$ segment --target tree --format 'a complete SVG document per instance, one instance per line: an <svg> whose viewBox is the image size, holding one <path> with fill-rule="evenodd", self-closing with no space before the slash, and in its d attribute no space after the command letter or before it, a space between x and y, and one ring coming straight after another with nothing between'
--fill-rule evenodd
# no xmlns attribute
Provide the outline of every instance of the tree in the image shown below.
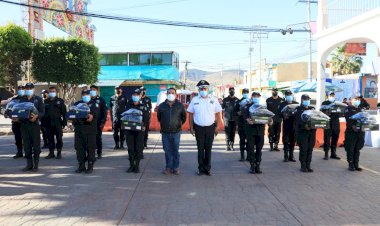
<svg viewBox="0 0 380 226"><path fill-rule="evenodd" d="M32 53L32 39L28 32L27 32L21 27L14 24L9 24L3 27L0 27L0 76L1 84L8 85L16 89L17 87L17 81L24 75L25 71L22 65L25 64L25 61L30 60Z"/></svg>
<svg viewBox="0 0 380 226"><path fill-rule="evenodd" d="M335 74L340 75L353 74L358 73L360 72L363 61L361 57L353 55L349 55L345 53L345 49L346 47L347 46L343 45L339 47L338 47L332 55L332 61L331 59L332 67L332 74L335 75Z"/></svg>
<svg viewBox="0 0 380 226"><path fill-rule="evenodd" d="M71 38L67 40L63 39L51 39L37 42L34 47L33 56L32 70L35 80L42 82L49 82L56 83L59 89L59 91L66 104L69 105L74 99L80 85L87 84L91 84L95 83L100 69L98 48L88 42L78 39Z"/></svg>

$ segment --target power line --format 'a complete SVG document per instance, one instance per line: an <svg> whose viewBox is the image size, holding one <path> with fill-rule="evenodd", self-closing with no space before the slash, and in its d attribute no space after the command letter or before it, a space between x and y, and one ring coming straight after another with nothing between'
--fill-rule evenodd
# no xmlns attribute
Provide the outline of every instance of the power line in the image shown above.
<svg viewBox="0 0 380 226"><path fill-rule="evenodd" d="M159 5L169 4L174 3L188 1L190 0L171 0L169 1L161 1L148 3L142 4L133 5L128 7L117 8L109 9L98 11L92 11L95 12L103 12L118 11L128 9L133 9L138 8L149 7Z"/></svg>
<svg viewBox="0 0 380 226"><path fill-rule="evenodd" d="M180 27L196 28L200 28L218 30L238 31L259 32L257 31L264 32L279 32L282 30L279 28L264 28L256 26L240 26L228 25L214 24L196 23L188 22L174 21L155 19L135 17L123 16L115 16L103 14L99 14L86 12L77 12L52 8L48 8L46 7L29 4L19 2L15 2L6 0L0 0L3 3L21 6L30 7L43 10L48 10L63 13L69 13L75 15L97 18L104 19L122 21L140 23L159 25L175 26ZM293 30L293 32L309 32L308 30L300 29L296 29L298 30Z"/></svg>

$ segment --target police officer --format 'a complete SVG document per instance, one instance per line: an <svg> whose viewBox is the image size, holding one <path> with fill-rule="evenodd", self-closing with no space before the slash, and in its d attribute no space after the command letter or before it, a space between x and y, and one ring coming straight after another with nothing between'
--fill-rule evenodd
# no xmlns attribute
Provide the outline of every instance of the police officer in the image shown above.
<svg viewBox="0 0 380 226"><path fill-rule="evenodd" d="M142 111L143 115L143 126L141 131L125 130L125 132L127 143L130 166L127 171L129 173L140 173L139 165L142 155L144 147L144 139L146 127L149 121L149 112L146 103L143 102L140 97L140 90L136 89L132 94L131 100L129 100L125 110L127 111L131 109L136 109Z"/></svg>
<svg viewBox="0 0 380 226"><path fill-rule="evenodd" d="M246 107L244 111L244 118L246 121L246 125L245 130L246 128L247 144L247 151L249 158L251 167L250 168L250 173L255 174L255 173L260 174L262 173L260 166L262 155L262 149L264 144L265 126L264 124L255 124L251 118L249 111L249 109L252 105L260 103L261 94L257 92L252 92L252 100ZM272 125L272 119L270 123Z"/></svg>
<svg viewBox="0 0 380 226"><path fill-rule="evenodd" d="M296 138L296 124L294 115L287 116L283 115L282 116L283 120L282 129L282 140L284 147L284 162L292 161L290 162L296 162L296 161L294 157L294 150ZM285 100L280 106L281 110L288 105L293 104L298 104L298 102L294 101L294 99L292 91L288 90L286 91L285 92Z"/></svg>
<svg viewBox="0 0 380 226"><path fill-rule="evenodd" d="M123 90L121 87L117 86L116 88L115 86L115 95L113 95L110 99L110 107L112 124L113 132L113 137L115 142L115 146L114 148L115 150L120 149L124 149L124 139L125 141L124 131L121 126L122 125L121 118L121 114L125 111L128 100L127 99L123 94Z"/></svg>
<svg viewBox="0 0 380 226"><path fill-rule="evenodd" d="M310 106L310 96L304 93L301 97L301 104L296 109L295 116L297 127L297 141L300 150L299 155L299 160L301 164L301 172L314 172L310 165L312 160L312 154L316 139L316 129L311 129L310 125L302 120L301 116L304 111L308 110L312 110L315 108Z"/></svg>
<svg viewBox="0 0 380 226"><path fill-rule="evenodd" d="M336 153L337 144L339 139L340 129L340 124L339 119L342 115L341 113L331 112L327 110L320 110L330 117L330 128L326 129L324 129L324 150L325 154L324 159L327 160L329 159L329 151L331 146L331 154L330 158L340 160L340 156L339 158ZM331 90L328 94L328 100L322 102L322 105L329 105L335 102L335 93Z"/></svg>
<svg viewBox="0 0 380 226"><path fill-rule="evenodd" d="M101 97L99 95L99 90L98 86L94 85L93 84L90 88L90 95L93 101L97 104L99 109L99 113L97 117L97 135L96 139L97 151L97 158L100 159L102 158L102 132L106 122L107 118L108 111L105 100Z"/></svg>
<svg viewBox="0 0 380 226"><path fill-rule="evenodd" d="M189 118L189 124L190 132L193 136L195 135L197 144L198 154L198 175L200 176L204 174L211 176L211 151L213 143L214 138L218 133L218 123L222 123L221 115L222 109L221 105L219 103L217 98L208 94L210 85L206 80L202 80L198 82L197 86L199 90L199 96L194 97L188 107L187 111L190 113Z"/></svg>
<svg viewBox="0 0 380 226"><path fill-rule="evenodd" d="M348 106L345 111L346 126L345 137L345 148L347 155L347 159L349 166L350 171L359 171L363 170L359 167L360 150L363 148L365 141L365 134L357 124L356 120L350 119L350 117L363 110L359 108L360 104L360 97L357 95L351 99L352 105Z"/></svg>
<svg viewBox="0 0 380 226"><path fill-rule="evenodd" d="M63 145L62 139L63 135L63 128L67 125L67 121L66 117L67 109L63 99L57 97L57 89L54 87L50 87L48 97L44 102L45 110L46 126L46 130L48 135L49 153L44 159L50 159L55 158L54 150L57 149L57 154L56 158L61 160L61 153Z"/></svg>
<svg viewBox="0 0 380 226"><path fill-rule="evenodd" d="M245 161L245 151L247 151L246 146L246 136L245 127L246 123L244 118L243 116L244 110L240 105L241 102L249 99L249 90L246 88L245 87L242 91L242 99L241 99L236 103L235 108L235 112L237 112L238 117L237 121L238 127L239 141L240 151L241 157L239 161ZM249 160L248 157L248 152L247 155L247 160Z"/></svg>
<svg viewBox="0 0 380 226"><path fill-rule="evenodd" d="M29 119L25 120L21 120L21 132L23 141L24 149L25 157L26 155L27 164L23 171L38 171L39 159L41 150L40 145L41 138L40 137L40 131L41 129L40 124L40 120L44 115L44 106L42 98L39 96L34 95L34 83L27 83L25 86L25 95L20 101L20 103L27 102L33 103L35 107L38 111L38 114L31 114Z"/></svg>
<svg viewBox="0 0 380 226"><path fill-rule="evenodd" d="M49 138L47 131L47 127L49 123L48 120L45 115L42 119L41 117L41 131L43 140L43 144L42 149L44 149L49 148L48 141L48 136ZM48 96L48 90L42 90L41 92L41 96L44 102L47 100Z"/></svg>
<svg viewBox="0 0 380 226"><path fill-rule="evenodd" d="M363 110L368 110L370 109L370 105L369 104L364 98L362 95L359 96L360 104L358 107Z"/></svg>
<svg viewBox="0 0 380 226"><path fill-rule="evenodd" d="M147 149L148 149L147 143L149 130L151 115L152 106L152 102L150 98L146 96L146 89L145 87L141 87L140 89L141 95L141 101L145 104L148 109L149 113L149 120L146 125L144 139L144 148ZM142 157L143 158L144 158L143 154Z"/></svg>
<svg viewBox="0 0 380 226"><path fill-rule="evenodd" d="M82 100L75 103L74 105L83 104L87 104L90 109L87 119L77 119L73 121L74 129L75 127L74 142L75 149L76 151L77 159L79 166L75 172L80 173L84 172L90 174L93 172L93 168L95 160L96 139L97 131L97 117L99 112L98 105L95 101L91 99L90 92L89 90L82 90ZM87 170L85 164L88 160Z"/></svg>
<svg viewBox="0 0 380 226"><path fill-rule="evenodd" d="M15 159L24 157L23 156L23 145L21 133L21 122L19 121L12 121L12 131L14 135L16 147L17 147L17 152L15 156L13 158ZM19 102L24 96L25 95L25 91L23 86L18 86L17 95L12 98L11 101L13 101L14 100Z"/></svg>
<svg viewBox="0 0 380 226"><path fill-rule="evenodd" d="M235 91L234 87L230 87L229 90L229 96L223 99L222 106L222 107L224 111L224 118L226 149L228 151L234 150L234 144L236 128L237 113L235 108L236 104L239 100L235 95Z"/></svg>
<svg viewBox="0 0 380 226"><path fill-rule="evenodd" d="M283 99L278 96L278 89L273 87L272 92L272 97L268 98L266 101L267 105L267 109L275 114L273 118L273 123L272 125L268 127L268 132L270 147L270 151L280 151L278 147L279 139L280 139L281 127L282 118L281 117L281 110L280 106L284 101Z"/></svg>

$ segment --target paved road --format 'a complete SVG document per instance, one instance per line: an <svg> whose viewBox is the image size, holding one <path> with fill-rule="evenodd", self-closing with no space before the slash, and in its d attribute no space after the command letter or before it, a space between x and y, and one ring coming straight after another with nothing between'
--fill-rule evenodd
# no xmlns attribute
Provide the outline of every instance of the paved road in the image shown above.
<svg viewBox="0 0 380 226"><path fill-rule="evenodd" d="M212 162L213 166L213 176L196 176L196 155L194 138L188 134L182 135L181 152L181 166L182 174L178 176L161 174L164 164L164 157L159 134L152 134L149 143L151 149L147 150L143 161L141 174L130 174L124 173L128 166L126 151L112 151L112 134L106 133L103 138L106 148L104 158L95 164L95 172L91 175L73 173L77 165L73 148L73 134L65 134L64 142L65 148L62 160L41 160L39 173L24 173L20 171L26 162L22 159L18 160L11 159L14 151L12 136L0 136L0 225L226 225L380 225L380 163L380 150L367 148L362 153L362 165L369 169L362 172L348 172L346 161L322 160L323 154L320 150L314 153L313 167L315 172L311 174L299 173L299 163L282 163L282 153L264 151L262 166L264 175L249 175L249 164L239 162L239 152L224 152L224 135L219 135L215 142ZM342 157L344 153L339 149L339 153ZM41 155L46 156L46 151Z"/></svg>

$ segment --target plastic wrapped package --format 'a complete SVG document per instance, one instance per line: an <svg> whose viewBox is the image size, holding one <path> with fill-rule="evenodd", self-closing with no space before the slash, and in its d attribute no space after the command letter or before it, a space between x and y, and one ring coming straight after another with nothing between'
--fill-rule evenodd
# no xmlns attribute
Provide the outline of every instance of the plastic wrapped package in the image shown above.
<svg viewBox="0 0 380 226"><path fill-rule="evenodd" d="M379 124L377 121L376 117L372 115L367 112L360 112L350 117L350 119L356 120L357 124L357 129L359 129L363 131L379 131Z"/></svg>
<svg viewBox="0 0 380 226"><path fill-rule="evenodd" d="M250 116L254 123L255 124L267 124L269 123L271 118L275 116L275 114L267 109L267 107L263 105L255 104L249 108L249 110Z"/></svg>
<svg viewBox="0 0 380 226"><path fill-rule="evenodd" d="M323 105L321 106L321 110L329 111L331 113L344 113L345 109L349 106L341 102L336 101L328 105Z"/></svg>
<svg viewBox="0 0 380 226"><path fill-rule="evenodd" d="M19 103L19 99L15 99L15 100L10 101L6 106L4 110L4 117L8 118L12 117L12 109L15 105Z"/></svg>
<svg viewBox="0 0 380 226"><path fill-rule="evenodd" d="M87 118L89 113L90 113L90 109L88 105L83 103L79 103L79 104L72 106L70 108L67 114L67 118L72 120L77 119L85 119Z"/></svg>
<svg viewBox="0 0 380 226"><path fill-rule="evenodd" d="M302 121L307 123L310 127L310 128L315 129L320 128L329 129L330 125L330 117L323 113L323 112L316 110L307 110L303 112L301 116Z"/></svg>
<svg viewBox="0 0 380 226"><path fill-rule="evenodd" d="M291 116L295 113L296 109L299 105L297 104L290 104L286 106L281 110L281 114L286 118L289 118Z"/></svg>
<svg viewBox="0 0 380 226"><path fill-rule="evenodd" d="M25 102L21 103L16 103L9 109L11 112L11 116L12 118L21 119L27 119L29 118L31 114L38 115L39 113L33 103L29 102Z"/></svg>
<svg viewBox="0 0 380 226"><path fill-rule="evenodd" d="M122 127L124 130L141 131L143 127L143 113L141 110L135 109L130 109L121 114L122 118L121 116L122 123Z"/></svg>
<svg viewBox="0 0 380 226"><path fill-rule="evenodd" d="M250 103L250 99L244 99L239 103L240 107L239 109L240 109L241 112L246 106L246 105Z"/></svg>

